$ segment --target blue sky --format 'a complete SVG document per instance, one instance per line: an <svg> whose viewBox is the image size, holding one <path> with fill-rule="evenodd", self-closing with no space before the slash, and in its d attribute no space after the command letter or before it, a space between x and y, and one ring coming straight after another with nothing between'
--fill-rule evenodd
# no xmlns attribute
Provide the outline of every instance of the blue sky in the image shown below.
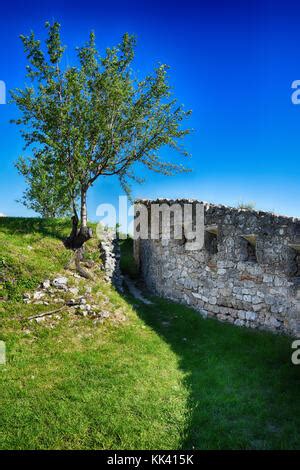
<svg viewBox="0 0 300 470"><path fill-rule="evenodd" d="M171 82L178 100L194 112L188 124L195 130L186 140L186 146L192 155L189 165L194 171L170 178L150 173L139 173L147 178L147 183L133 186L133 194L137 197L189 197L232 205L242 202L255 201L258 208L299 217L300 177L300 107L291 103L291 83L300 77L299 23L300 9L296 2L287 4L268 1L195 1L173 2L164 1L114 2L86 0L82 2L70 1L18 1L1 3L0 28L0 46L1 50L0 79L5 81L8 89L23 86L25 78L25 61L19 34L27 34L32 28L38 36L44 37L44 21L58 20L62 25L63 42L67 45L67 61L72 62L74 48L86 41L90 30L95 30L99 50L117 43L124 32L136 34L138 42L134 66L141 78L159 62L169 63ZM17 128L7 121L18 114L13 104L0 105L0 212L13 216L34 215L15 201L21 196L24 185L23 178L16 173L13 163L23 152L23 144ZM116 179L98 180L88 196L89 216L95 220L97 204L116 201L122 192ZM178 162L178 156L168 151L168 158Z"/></svg>

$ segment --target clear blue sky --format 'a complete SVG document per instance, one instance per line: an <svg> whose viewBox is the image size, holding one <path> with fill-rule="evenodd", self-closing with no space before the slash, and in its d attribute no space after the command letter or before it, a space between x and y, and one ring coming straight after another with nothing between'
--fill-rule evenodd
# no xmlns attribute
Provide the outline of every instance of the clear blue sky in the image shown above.
<svg viewBox="0 0 300 470"><path fill-rule="evenodd" d="M242 1L139 1L57 1L13 1L1 3L0 32L1 59L0 66L0 80L5 80L8 89L24 85L25 76L25 61L18 35L32 29L43 38L45 21L54 19L61 23L64 43L68 45L68 61L72 63L73 49L86 41L90 29L95 31L99 50L115 44L126 31L136 34L138 43L135 65L141 77L160 61L171 65L171 83L180 102L194 111L189 123L196 131L186 139L186 146L193 156L189 163L194 172L169 178L147 173L147 184L134 186L133 194L138 197L190 197L233 205L241 201L255 201L258 208L300 217L299 201L300 197L300 107L291 103L291 82L300 78L300 8L297 3L260 0ZM23 144L16 127L7 121L18 113L13 105L0 105L0 213L11 215L33 215L15 200L21 196L25 184L12 164L22 152ZM96 219L96 206L102 202L114 202L122 192L116 179L98 180L89 197L90 219Z"/></svg>

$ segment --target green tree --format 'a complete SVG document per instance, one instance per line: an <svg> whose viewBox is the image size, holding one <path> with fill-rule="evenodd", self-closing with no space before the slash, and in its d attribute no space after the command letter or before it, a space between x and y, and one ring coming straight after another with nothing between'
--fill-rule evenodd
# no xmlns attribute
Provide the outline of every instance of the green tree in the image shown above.
<svg viewBox="0 0 300 470"><path fill-rule="evenodd" d="M20 201L28 208L33 210L46 218L61 217L72 214L71 198L69 192L66 182L67 180L61 171L56 168L55 161L50 158L41 152L35 158L31 158L26 161L21 156L15 166L24 177L28 187L24 191L23 197Z"/></svg>
<svg viewBox="0 0 300 470"><path fill-rule="evenodd" d="M136 162L154 171L167 175L186 170L183 166L164 161L158 153L162 147L170 147L184 156L189 155L180 144L181 139L189 133L190 129L181 129L182 121L189 115L172 95L167 79L167 65L161 65L142 80L136 79L132 69L136 41L134 37L126 33L116 47L107 49L102 58L97 51L94 32L90 33L88 44L78 48L76 65L63 68L61 64L65 49L61 41L59 23L45 23L48 33L44 50L32 31L29 36L21 36L28 62L27 71L32 83L23 89L17 89L12 92L12 97L21 112L21 117L13 121L22 126L22 134L28 147L35 148L30 161L19 160L18 168L26 177L29 189L24 195L25 202L38 209L41 204L36 195L38 188L48 186L48 194L52 204L57 205L57 213L71 207L73 212L73 230L66 242L67 246L74 249L79 248L92 236L87 217L87 192L100 176L117 175L124 189L130 192L130 180L140 180L136 175ZM64 199L60 205L61 194Z"/></svg>

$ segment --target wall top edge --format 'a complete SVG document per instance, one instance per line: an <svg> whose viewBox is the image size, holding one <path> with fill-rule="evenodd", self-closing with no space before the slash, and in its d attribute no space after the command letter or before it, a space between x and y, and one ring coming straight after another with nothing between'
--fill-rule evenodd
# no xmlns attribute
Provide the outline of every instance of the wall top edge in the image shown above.
<svg viewBox="0 0 300 470"><path fill-rule="evenodd" d="M215 209L220 209L228 211L237 213L252 214L258 216L268 216L279 219L284 219L290 222L300 222L300 218L275 213L271 212L254 209L242 208L238 208L221 204L217 204L211 203L207 201L203 201L195 199L187 199L183 198L175 199L168 198L146 199L138 198L134 200L134 204L142 204L146 205L155 204L169 204L167 205L176 204L197 204L195 203L203 204L206 210L210 208Z"/></svg>

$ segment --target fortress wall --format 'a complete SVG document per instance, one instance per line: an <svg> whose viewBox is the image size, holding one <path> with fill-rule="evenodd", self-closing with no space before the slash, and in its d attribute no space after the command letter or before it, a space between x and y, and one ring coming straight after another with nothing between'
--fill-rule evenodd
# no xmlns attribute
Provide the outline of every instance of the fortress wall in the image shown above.
<svg viewBox="0 0 300 470"><path fill-rule="evenodd" d="M300 220L258 211L233 208L188 200L160 200L153 201L145 200L136 201L136 210L141 203L146 208L149 219L149 239L137 239L137 229L135 235L134 250L141 274L149 290L155 294L193 307L204 316L212 317L241 326L265 329L300 336ZM169 210L174 203L178 204L182 207L186 204L192 204L195 210L196 204L202 204L204 208L204 219L205 227L203 248L190 251L186 249L187 241L183 235L181 239L161 240L161 230L158 239L153 240L150 236L151 226L151 215L153 203L162 207L162 213ZM173 229L175 218L171 214L171 225Z"/></svg>

